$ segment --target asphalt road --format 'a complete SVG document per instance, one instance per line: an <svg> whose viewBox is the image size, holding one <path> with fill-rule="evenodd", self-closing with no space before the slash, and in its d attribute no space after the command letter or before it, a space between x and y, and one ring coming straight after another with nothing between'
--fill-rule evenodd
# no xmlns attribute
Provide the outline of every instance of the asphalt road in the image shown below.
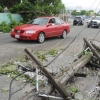
<svg viewBox="0 0 100 100"><path fill-rule="evenodd" d="M82 26L74 26L70 25L71 29L71 31L68 35L66 39L64 39L64 40L58 37L48 39L47 38L43 44L40 44L35 41L22 41L20 42L15 39L14 39L10 37L10 33L0 34L0 64L1 64L5 63L14 58L22 56L24 53L24 49L28 47L29 48L30 48L35 51L50 50L48 49L54 48L58 49L58 48L62 49L66 47L69 43L71 43L74 38L78 35L78 36L74 42L71 44L74 45L74 48L78 47L76 46L80 44L80 46L83 42L83 38L92 39L93 39L100 30L100 29L94 28L86 28L86 24ZM73 52L74 51L76 50L72 48L71 47L69 51ZM98 34L98 36L96 38L98 41L99 39L100 34ZM76 52L78 52L77 49Z"/></svg>
<svg viewBox="0 0 100 100"><path fill-rule="evenodd" d="M39 44L35 41L24 41L20 42L15 39L11 38L9 34L10 33L4 34L0 34L0 64L3 64L11 60L12 59L22 56L24 53L24 49L28 47L35 51L40 50L38 51L43 51L48 50L52 48L55 49L53 48L59 49L63 49L71 43L71 44L66 50L63 54L61 54L51 65L53 69L54 67L53 71L57 69L58 65L66 66L66 65L71 63L73 59L72 59L74 55L78 53L82 50L83 44L83 38L92 39L96 36L97 33L99 33L100 29L92 28L86 28L86 24L82 26L72 26L71 24L71 31L68 35L66 39L61 39L58 37L47 39L46 40L43 44ZM1 89L5 89L3 90L9 89L9 84L11 79L9 78L5 75L4 75L0 77L0 100L7 100L8 96L8 92L2 92ZM32 89L29 85L21 91L14 95L11 100L16 100L25 94L26 90L30 90ZM13 90L17 88L18 90L18 84L22 84L18 82L19 83L13 83ZM100 38L100 34L98 34L96 38L95 39L98 40L99 42ZM78 37L75 39L75 38L78 34ZM50 69L50 67L47 68ZM74 38L75 40L73 41Z"/></svg>

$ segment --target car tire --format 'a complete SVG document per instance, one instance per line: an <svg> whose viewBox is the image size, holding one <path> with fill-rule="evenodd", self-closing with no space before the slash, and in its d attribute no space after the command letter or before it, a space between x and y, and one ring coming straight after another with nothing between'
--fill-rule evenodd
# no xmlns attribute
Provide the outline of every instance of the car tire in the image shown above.
<svg viewBox="0 0 100 100"><path fill-rule="evenodd" d="M23 41L21 39L17 39L19 41Z"/></svg>
<svg viewBox="0 0 100 100"><path fill-rule="evenodd" d="M43 32L39 33L39 34L37 39L38 43L43 43L45 40L45 36Z"/></svg>
<svg viewBox="0 0 100 100"><path fill-rule="evenodd" d="M67 36L67 32L68 31L64 30L61 36L62 39L65 39Z"/></svg>
<svg viewBox="0 0 100 100"><path fill-rule="evenodd" d="M80 24L83 25L84 25L84 23Z"/></svg>
<svg viewBox="0 0 100 100"><path fill-rule="evenodd" d="M87 25L87 28L90 28L90 25Z"/></svg>
<svg viewBox="0 0 100 100"><path fill-rule="evenodd" d="M100 23L98 27L100 30Z"/></svg>

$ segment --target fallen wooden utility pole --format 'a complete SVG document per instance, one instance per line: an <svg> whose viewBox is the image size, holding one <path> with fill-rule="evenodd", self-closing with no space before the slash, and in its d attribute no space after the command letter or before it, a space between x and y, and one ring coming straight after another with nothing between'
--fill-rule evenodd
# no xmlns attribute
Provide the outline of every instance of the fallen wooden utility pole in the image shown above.
<svg viewBox="0 0 100 100"><path fill-rule="evenodd" d="M91 50L93 53L98 59L100 62L100 55L99 54L93 46L84 38L85 39L83 39L86 44Z"/></svg>
<svg viewBox="0 0 100 100"><path fill-rule="evenodd" d="M92 46L99 51L100 51L100 47L99 47L93 43L91 41Z"/></svg>
<svg viewBox="0 0 100 100"><path fill-rule="evenodd" d="M62 86L60 85L66 83L69 79L77 73L79 69L85 66L90 60L92 56L92 55L90 52L84 55L79 59L76 61L71 65L67 68L64 68L63 71L59 72L54 78L58 83L60 81L61 82L56 84L61 84L58 86ZM32 96L35 91L35 89L33 89L30 93L30 95L28 96L26 95L24 96L20 99L18 100L27 100L27 98L31 96L31 94ZM48 90L49 90L49 92L51 92L52 89L53 91L52 87L53 88L51 85L47 85L46 90ZM41 87L40 85L40 93L41 91L44 87ZM47 93L48 91L46 91L46 93L47 94L51 94L49 93ZM57 81L58 79L59 81ZM43 98L42 100L44 100ZM53 86L53 83L52 84ZM63 87L62 88L63 90Z"/></svg>
<svg viewBox="0 0 100 100"><path fill-rule="evenodd" d="M90 62L88 63L91 67L100 68L100 65L98 64L92 63Z"/></svg>
<svg viewBox="0 0 100 100"><path fill-rule="evenodd" d="M47 77L52 83L57 90L62 96L64 99L65 100L69 100L70 98L69 93L67 93L67 92L64 88L60 83L59 81L54 79L50 74L50 72L49 74L47 70L46 70L42 64L35 55L31 53L30 49L25 49L25 51L28 55L33 61L34 62L38 65L38 67L42 72L43 70L43 74L44 72Z"/></svg>
<svg viewBox="0 0 100 100"><path fill-rule="evenodd" d="M36 87L33 88L35 89L33 89L29 92L27 93L19 99L17 100L34 100L36 98L35 95L35 94L39 97L38 98L37 100L46 100L44 98L40 97L37 95L39 93L36 94ZM43 93L43 90L45 94L50 94L51 94L54 90L51 84L46 85L46 86L43 84L42 83L39 87L39 89L40 91L38 92ZM45 92L44 90L45 88ZM50 93L50 92L51 92L51 93Z"/></svg>
<svg viewBox="0 0 100 100"><path fill-rule="evenodd" d="M59 79L60 83L63 84L67 82L73 75L74 77L74 73L75 75L78 71L80 69L86 65L90 60L92 56L92 53L88 53L90 54L86 53L88 54L83 55L80 59L73 63L70 67L66 68L63 74Z"/></svg>

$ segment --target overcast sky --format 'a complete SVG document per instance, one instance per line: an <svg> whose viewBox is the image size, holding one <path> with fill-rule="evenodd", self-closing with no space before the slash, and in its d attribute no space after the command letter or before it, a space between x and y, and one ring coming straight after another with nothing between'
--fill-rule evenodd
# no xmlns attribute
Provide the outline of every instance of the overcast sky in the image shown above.
<svg viewBox="0 0 100 100"><path fill-rule="evenodd" d="M81 9L84 9L84 8L88 10L90 10L90 8L93 9L94 11L97 11L100 10L100 0L62 0L62 3L65 4L65 5L67 8L70 8L71 7L71 8L76 8L76 7L79 7L80 5ZM92 5L93 5L93 6ZM91 6L92 6L92 7ZM98 9L97 8L98 8ZM97 9L97 10L96 10Z"/></svg>

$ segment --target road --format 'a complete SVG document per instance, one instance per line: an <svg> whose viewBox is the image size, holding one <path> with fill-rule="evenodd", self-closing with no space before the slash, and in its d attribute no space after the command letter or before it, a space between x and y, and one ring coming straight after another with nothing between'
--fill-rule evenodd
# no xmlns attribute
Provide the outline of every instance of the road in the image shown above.
<svg viewBox="0 0 100 100"><path fill-rule="evenodd" d="M67 66L65 65L70 64L73 57L73 56L81 51L83 46L83 38L92 39L93 39L100 30L100 29L92 28L85 28L86 23L84 26L72 26L71 24L71 31L68 35L66 39L63 40L58 37L54 38L46 39L46 40L43 44L39 44L35 41L24 41L20 42L15 39L11 38L9 34L10 33L4 34L0 34L0 53L1 51L0 58L0 64L6 63L12 59L22 56L24 53L24 49L28 47L35 51L39 50L40 51L48 50L52 48L61 49L65 48L70 42L71 44L63 54L61 54L51 65L53 69L54 67L53 72L59 66L57 65L63 66ZM7 100L8 96L8 92L2 92L2 88L4 90L8 90L9 88L9 84L11 80L11 78L9 78L5 75L4 75L0 77L0 98L1 98L0 100ZM30 90L33 88L29 86L31 85L27 85L27 87L26 87L22 90L13 95L11 100L19 100L17 99L26 94L25 93L25 92ZM14 90L19 89L21 83L20 83L16 81L13 84L12 92L14 92ZM100 41L100 34L97 35L96 40ZM78 36L74 42L71 41L77 36ZM49 65L48 68L49 69L50 69ZM77 35L79 34L81 35Z"/></svg>
<svg viewBox="0 0 100 100"><path fill-rule="evenodd" d="M0 64L1 64L5 63L14 58L22 56L24 53L24 49L28 47L29 48L30 48L35 51L49 50L49 49L53 48L60 49L58 48L62 49L66 47L77 35L77 34L81 33L80 34L77 38L72 44L74 45L74 48L75 48L79 45L83 45L80 43L83 43L83 38L92 39L94 38L97 33L98 33L100 29L92 28L86 28L86 24L83 26L72 26L71 24L71 31L68 35L66 39L62 40L64 39L61 39L58 37L47 39L46 40L43 44L40 44L35 41L22 41L20 42L15 39L11 38L9 33L4 34L0 34L0 53L1 51L0 58ZM75 49L72 48L70 49L72 53L73 51L74 50L75 52ZM99 34L96 38L98 40L99 40L99 36L100 36ZM76 51L78 52L77 49Z"/></svg>

